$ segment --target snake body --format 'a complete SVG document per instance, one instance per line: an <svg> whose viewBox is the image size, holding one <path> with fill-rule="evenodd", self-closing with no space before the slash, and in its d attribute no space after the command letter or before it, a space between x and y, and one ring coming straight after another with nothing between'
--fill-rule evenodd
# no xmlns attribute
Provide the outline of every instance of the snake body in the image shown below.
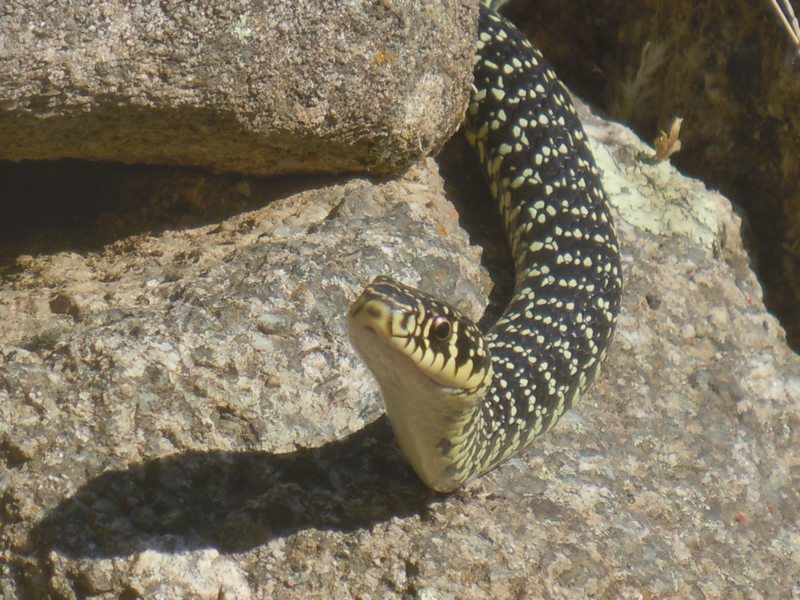
<svg viewBox="0 0 800 600"><path fill-rule="evenodd" d="M618 242L595 163L569 94L539 52L509 21L481 5L474 68L474 84L464 124L465 137L476 150L505 226L515 265L515 288L505 312L485 335L457 309L418 290L381 276L367 287L351 308L348 323L351 340L379 382L391 425L401 450L423 481L437 491L450 491L491 469L550 429L594 380L612 337L619 308L622 284Z"/></svg>

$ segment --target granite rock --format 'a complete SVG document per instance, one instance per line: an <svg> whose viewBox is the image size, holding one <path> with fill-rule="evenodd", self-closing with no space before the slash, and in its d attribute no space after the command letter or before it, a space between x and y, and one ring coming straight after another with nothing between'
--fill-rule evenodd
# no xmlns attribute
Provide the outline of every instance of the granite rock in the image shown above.
<svg viewBox="0 0 800 600"><path fill-rule="evenodd" d="M461 122L471 78L470 68L477 17L476 3L441 0L434 2L291 2L143 2L87 1L44 3L33 0L8 0L0 10L0 160L61 159L111 160L137 164L194 166L218 171L268 175L287 173L397 172L442 146Z"/></svg>
<svg viewBox="0 0 800 600"><path fill-rule="evenodd" d="M19 253L0 284L0 594L6 597L383 598L788 598L800 596L800 358L789 350L778 322L766 311L739 234L741 223L726 199L664 164L650 164L647 150L629 131L584 114L615 210L624 257L625 292L618 330L607 364L588 396L535 445L458 493L436 496L419 483L394 446L375 384L345 339L346 307L370 279L383 272L452 300L475 318L495 312L509 286L502 239L476 169L458 141L393 182L352 179L303 183L300 189L269 181L174 174L180 184L155 186L169 197L202 189L238 208L206 225L179 223L152 229L135 209L113 215L117 222L136 222L136 229L95 249L68 244L32 256Z"/></svg>

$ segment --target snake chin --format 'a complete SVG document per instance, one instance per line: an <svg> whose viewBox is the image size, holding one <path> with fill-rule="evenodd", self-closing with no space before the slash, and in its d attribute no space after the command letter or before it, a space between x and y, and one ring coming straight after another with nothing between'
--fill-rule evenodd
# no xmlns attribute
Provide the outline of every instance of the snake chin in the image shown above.
<svg viewBox="0 0 800 600"><path fill-rule="evenodd" d="M376 376L382 390L389 387L398 394L413 397L422 394L437 393L447 397L457 394L459 388L442 384L422 370L418 366L411 358L385 341L385 337L372 326L351 320L348 326L348 333L353 345L362 359Z"/></svg>
<svg viewBox="0 0 800 600"><path fill-rule="evenodd" d="M468 413L476 410L478 399L464 397L458 389L442 385L422 372L411 358L383 341L383 336L369 326L352 319L348 324L348 333L355 348L377 379L385 406L398 446L419 477L432 489L443 492L450 491L457 486L448 469L449 463L442 454L430 450L441 444L453 422L453 415Z"/></svg>

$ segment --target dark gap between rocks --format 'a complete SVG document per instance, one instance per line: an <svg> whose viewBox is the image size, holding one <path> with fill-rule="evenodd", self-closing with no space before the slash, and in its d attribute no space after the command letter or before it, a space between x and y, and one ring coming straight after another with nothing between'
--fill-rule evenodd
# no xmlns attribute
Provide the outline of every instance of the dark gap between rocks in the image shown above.
<svg viewBox="0 0 800 600"><path fill-rule="evenodd" d="M104 246L135 235L156 235L166 230L192 228L218 223L229 217L258 208L274 200L336 181L331 177L287 177L265 178L228 174L213 174L197 169L160 166L125 165L120 163L61 160L57 161L23 161L19 163L0 161L0 277L14 272L19 256L48 254L66 251L81 253L100 250Z"/></svg>

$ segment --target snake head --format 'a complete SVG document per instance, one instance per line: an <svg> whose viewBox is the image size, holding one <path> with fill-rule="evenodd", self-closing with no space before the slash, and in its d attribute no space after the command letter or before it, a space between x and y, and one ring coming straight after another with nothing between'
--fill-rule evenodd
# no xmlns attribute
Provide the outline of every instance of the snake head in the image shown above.
<svg viewBox="0 0 800 600"><path fill-rule="evenodd" d="M490 354L484 336L475 324L457 309L432 297L426 293L383 276L379 276L362 292L349 311L348 326L351 340L379 381L391 376L386 370L411 372L412 377L417 372L455 397L479 398L491 379L492 371Z"/></svg>

